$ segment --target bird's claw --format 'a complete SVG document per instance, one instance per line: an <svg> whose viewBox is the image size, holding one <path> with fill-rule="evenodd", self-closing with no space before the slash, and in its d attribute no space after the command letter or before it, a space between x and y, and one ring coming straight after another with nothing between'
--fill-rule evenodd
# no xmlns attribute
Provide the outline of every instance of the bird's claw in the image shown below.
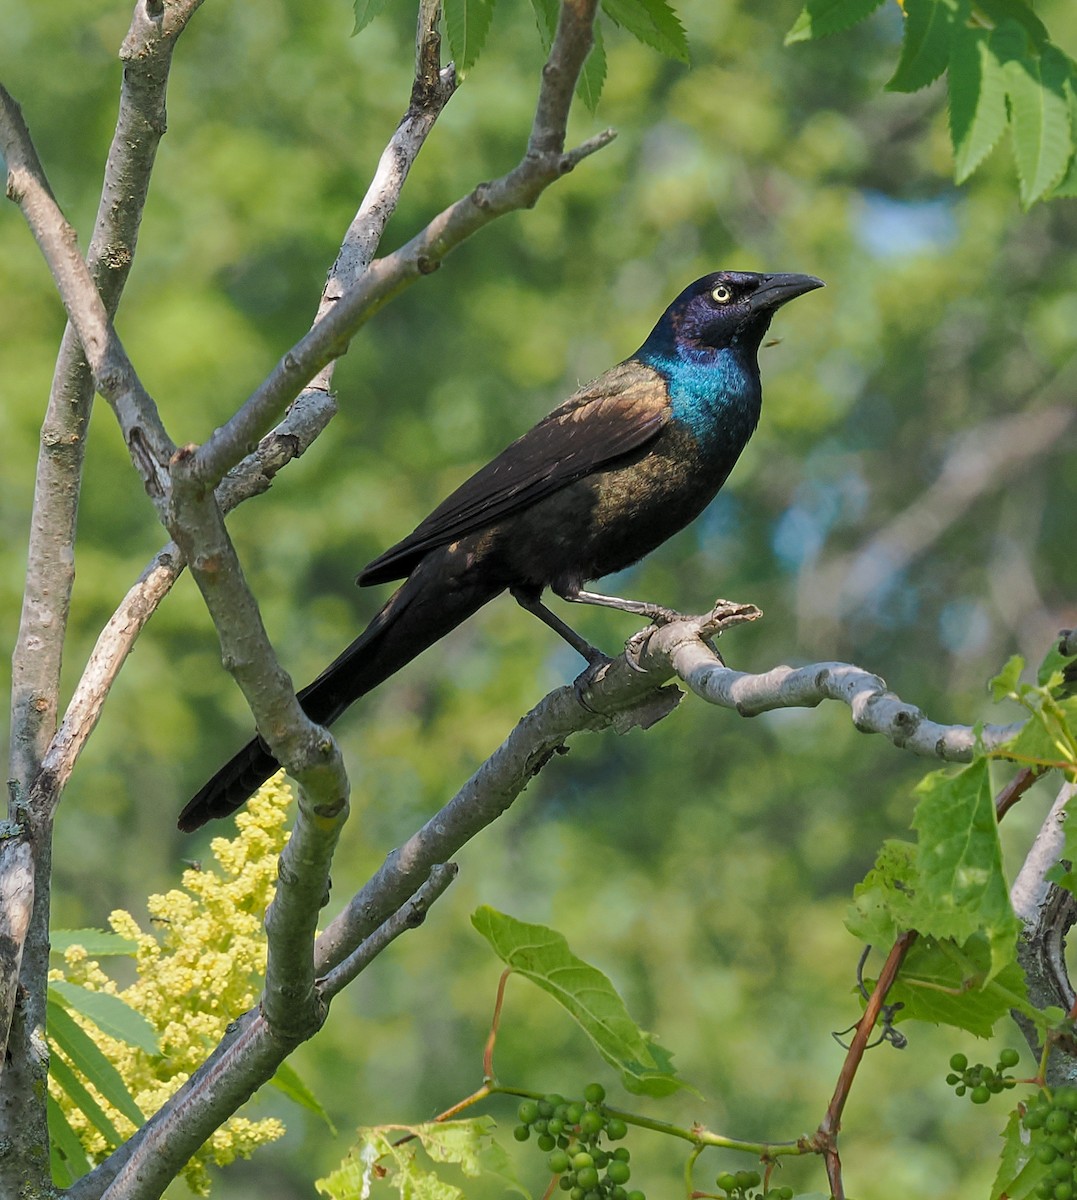
<svg viewBox="0 0 1077 1200"><path fill-rule="evenodd" d="M601 652L596 650L594 656L588 658L588 665L573 682L573 688L576 700L584 708L591 712L597 712L589 702L587 694L591 686L597 679L602 671L614 661Z"/></svg>

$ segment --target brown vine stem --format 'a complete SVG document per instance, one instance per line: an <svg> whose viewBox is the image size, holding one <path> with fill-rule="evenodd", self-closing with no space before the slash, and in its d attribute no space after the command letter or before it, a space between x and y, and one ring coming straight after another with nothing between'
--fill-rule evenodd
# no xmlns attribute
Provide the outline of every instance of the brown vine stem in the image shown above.
<svg viewBox="0 0 1077 1200"><path fill-rule="evenodd" d="M483 1059L483 1077L487 1084L494 1079L493 1062L493 1054L499 1027L507 982L512 973L511 968L506 968L500 977L496 996L490 1031L484 1048Z"/></svg>
<svg viewBox="0 0 1077 1200"><path fill-rule="evenodd" d="M816 1150L824 1155L828 1179L834 1200L845 1200L840 1161L837 1149L837 1136L841 1123L841 1118L854 1078L887 995L894 982L906 954L919 935L916 930L911 930L901 934L892 947L869 999L863 1015L858 1023L839 1076L835 1090L825 1115L813 1139Z"/></svg>

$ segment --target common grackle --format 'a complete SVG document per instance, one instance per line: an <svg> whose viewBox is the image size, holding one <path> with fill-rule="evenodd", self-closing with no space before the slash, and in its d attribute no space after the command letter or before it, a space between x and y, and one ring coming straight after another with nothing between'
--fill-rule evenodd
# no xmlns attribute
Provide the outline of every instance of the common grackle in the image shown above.
<svg viewBox="0 0 1077 1200"><path fill-rule="evenodd" d="M360 586L406 578L365 630L320 676L298 694L304 710L313 721L329 726L351 705L504 590L593 662L599 654L539 601L545 587L566 600L607 606L659 621L673 615L660 606L584 591L584 583L630 566L694 519L718 492L757 425L762 403L757 351L777 307L824 284L812 276L721 271L695 281L676 298L636 353L582 388L460 486L407 537L370 563L358 576ZM181 812L178 827L188 831L233 811L280 766L259 738L255 738L214 775Z"/></svg>

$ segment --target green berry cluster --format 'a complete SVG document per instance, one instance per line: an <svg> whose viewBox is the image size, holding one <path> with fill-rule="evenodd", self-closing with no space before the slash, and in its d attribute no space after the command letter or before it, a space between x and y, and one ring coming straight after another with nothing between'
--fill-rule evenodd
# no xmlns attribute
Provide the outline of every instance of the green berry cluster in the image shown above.
<svg viewBox="0 0 1077 1200"><path fill-rule="evenodd" d="M966 1055L956 1052L949 1060L951 1071L946 1077L946 1082L954 1087L956 1095L963 1096L967 1093L974 1104L985 1104L992 1095L1014 1087L1017 1081L1006 1072L1018 1064L1020 1056L1017 1050L1007 1047L1001 1051L995 1069L979 1063L970 1066Z"/></svg>
<svg viewBox="0 0 1077 1200"><path fill-rule="evenodd" d="M1032 1193L1041 1200L1075 1200L1077 1196L1077 1087L1060 1087L1050 1095L1043 1090L1030 1103L1022 1119L1023 1126L1030 1131L1037 1161L1046 1168L1045 1174Z"/></svg>
<svg viewBox="0 0 1077 1200"><path fill-rule="evenodd" d="M766 1193L754 1191L761 1182L760 1172L743 1170L735 1173L725 1172L719 1174L716 1181L718 1188L727 1193L731 1200L755 1200L764 1196L771 1200L791 1200L795 1193L791 1187L785 1186L767 1189Z"/></svg>
<svg viewBox="0 0 1077 1200"><path fill-rule="evenodd" d="M646 1200L643 1191L625 1189L631 1175L629 1150L624 1146L611 1150L599 1147L603 1135L610 1143L623 1139L628 1131L626 1123L603 1108L605 1090L600 1083L592 1083L585 1088L583 1101L568 1100L555 1093L538 1100L526 1100L520 1103L514 1137L522 1143L535 1133L538 1148L548 1153L547 1164L557 1177L560 1189L568 1194L568 1200Z"/></svg>

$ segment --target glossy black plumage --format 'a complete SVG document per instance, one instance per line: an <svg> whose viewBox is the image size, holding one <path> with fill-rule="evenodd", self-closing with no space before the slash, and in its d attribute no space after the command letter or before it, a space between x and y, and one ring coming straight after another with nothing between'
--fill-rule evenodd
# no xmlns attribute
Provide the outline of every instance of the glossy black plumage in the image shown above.
<svg viewBox="0 0 1077 1200"><path fill-rule="evenodd" d="M566 599L601 604L652 617L663 614L659 607L583 591L583 584L634 563L696 517L718 491L756 426L761 399L756 352L777 306L823 284L810 276L719 272L696 281L674 301L638 352L577 392L452 493L409 536L370 563L357 578L361 586L407 577L366 630L298 696L312 720L328 726L349 706L505 589L587 655L591 649L538 601L547 586ZM257 737L224 766L183 809L179 826L187 831L236 809L279 766Z"/></svg>

